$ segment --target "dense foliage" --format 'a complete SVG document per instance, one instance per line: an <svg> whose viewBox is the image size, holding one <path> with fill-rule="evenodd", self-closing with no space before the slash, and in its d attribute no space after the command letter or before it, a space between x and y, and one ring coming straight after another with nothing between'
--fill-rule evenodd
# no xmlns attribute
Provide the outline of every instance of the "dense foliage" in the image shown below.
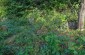
<svg viewBox="0 0 85 55"><path fill-rule="evenodd" d="M85 41L85 36L84 38L85 34L84 33L84 36L82 32L80 36L79 34L81 33L79 32L78 31L76 35L76 32L71 32L65 33L65 32L61 34L62 33L58 33L58 35L52 33L48 33L43 35L36 35L35 33L31 33L26 31L25 32L19 33L13 36L16 36L15 40L11 40L10 38L10 40L6 40L4 44L2 45L0 45L0 54L3 55L81 55L85 54L85 43L84 45ZM3 42L4 41L0 42L3 43Z"/></svg>
<svg viewBox="0 0 85 55"><path fill-rule="evenodd" d="M78 19L77 13L79 8L79 5L80 1L78 0L46 0L0 0L0 55L84 55L85 53L85 41L84 36L85 36L84 32L80 32L79 30L73 31L68 30L68 24L69 22L73 22L77 23L77 19Z"/></svg>

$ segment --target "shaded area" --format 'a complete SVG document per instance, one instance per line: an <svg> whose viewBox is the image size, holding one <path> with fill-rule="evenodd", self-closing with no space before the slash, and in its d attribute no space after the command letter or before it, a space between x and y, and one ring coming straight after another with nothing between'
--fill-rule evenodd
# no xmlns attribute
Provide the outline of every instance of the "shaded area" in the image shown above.
<svg viewBox="0 0 85 55"><path fill-rule="evenodd" d="M0 44L1 42L0 49L0 55L79 55L77 54L81 55L85 54L85 37L85 32L81 32L78 30L74 31L74 30L72 32L72 29L74 29L78 28L76 26L77 17L78 19L77 15L79 4L78 0L60 0L22 0L24 1L20 0L3 0L2 3L3 6L1 7L0 8L3 8L0 11ZM71 30L69 30L68 31L68 27L71 28ZM71 20L74 23L70 23ZM70 3L67 2L71 1L70 2Z"/></svg>

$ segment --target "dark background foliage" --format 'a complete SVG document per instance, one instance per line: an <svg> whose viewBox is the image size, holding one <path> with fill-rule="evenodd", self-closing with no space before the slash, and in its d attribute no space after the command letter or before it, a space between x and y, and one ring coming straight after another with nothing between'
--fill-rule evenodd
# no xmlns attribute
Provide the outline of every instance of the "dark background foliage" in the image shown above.
<svg viewBox="0 0 85 55"><path fill-rule="evenodd" d="M68 22L71 23L69 22L77 23L78 16L78 12L80 4L80 1L78 0L0 0L0 55L81 55L85 54L85 36L84 32L80 32L79 30L68 30ZM75 26L77 25L72 24Z"/></svg>

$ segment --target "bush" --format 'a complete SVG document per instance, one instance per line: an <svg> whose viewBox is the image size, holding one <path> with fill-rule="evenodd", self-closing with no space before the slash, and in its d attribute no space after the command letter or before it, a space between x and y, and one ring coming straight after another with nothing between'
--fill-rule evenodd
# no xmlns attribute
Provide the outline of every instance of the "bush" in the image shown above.
<svg viewBox="0 0 85 55"><path fill-rule="evenodd" d="M12 54L19 55L35 55L33 54L42 55L62 55L60 54L65 55L67 54L72 55L77 55L75 54L79 55L83 55L85 53L84 50L84 45L85 39L84 41L84 36L79 37L77 36L73 37L73 38L66 35L60 36L62 35L58 35L51 33L50 33L40 36L41 35L37 36L36 34L32 33L30 35L29 31L27 34L27 32L23 32L23 33L16 35L16 37L14 41L14 42L7 44L3 45L3 47L0 46L0 54L5 55L3 54L7 55L8 54L9 55L10 54L14 55Z"/></svg>

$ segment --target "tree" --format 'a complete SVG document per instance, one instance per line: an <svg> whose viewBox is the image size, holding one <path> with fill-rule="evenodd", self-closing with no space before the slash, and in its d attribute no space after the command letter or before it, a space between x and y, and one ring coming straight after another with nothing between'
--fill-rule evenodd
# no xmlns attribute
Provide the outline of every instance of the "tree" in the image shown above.
<svg viewBox="0 0 85 55"><path fill-rule="evenodd" d="M80 31L84 30L84 24L85 12L85 0L81 0L80 8L79 12L78 21L78 29L82 30Z"/></svg>

